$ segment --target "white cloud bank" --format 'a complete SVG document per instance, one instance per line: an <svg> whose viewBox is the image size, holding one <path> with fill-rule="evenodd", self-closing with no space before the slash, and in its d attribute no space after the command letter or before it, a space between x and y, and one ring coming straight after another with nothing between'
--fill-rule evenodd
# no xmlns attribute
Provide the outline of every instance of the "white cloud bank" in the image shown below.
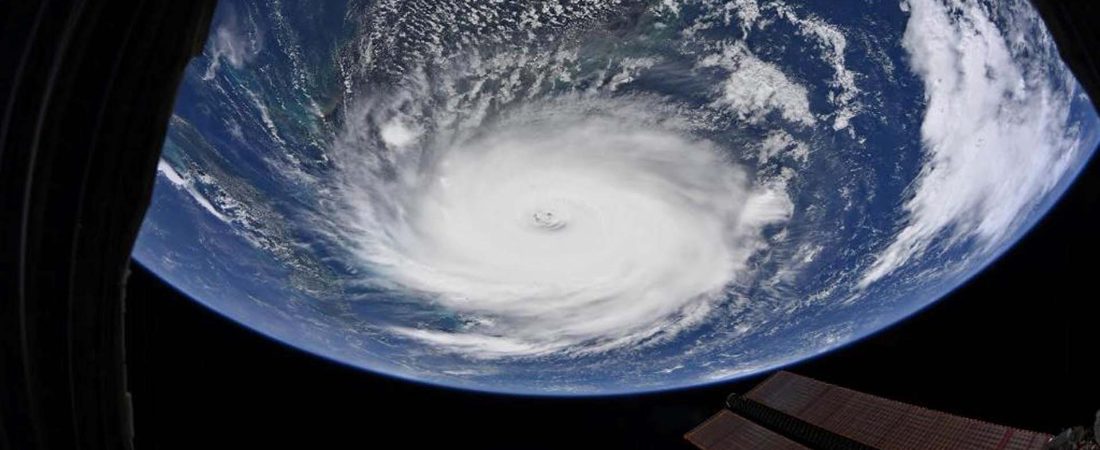
<svg viewBox="0 0 1100 450"><path fill-rule="evenodd" d="M1006 240L1046 192L1053 188L1073 161L1078 142L1069 120L1070 92L1065 92L1064 80L1051 77L1045 66L1049 60L1022 39L1035 38L1040 26L1034 14L1024 8L999 6L1025 16L1012 18L1008 33L1000 30L981 3L947 0L912 0L907 3L911 14L903 41L914 71L923 81L927 105L921 131L926 160L904 205L908 218L892 243L880 254L858 284L864 288L922 255L937 237L945 236L952 241L973 238L988 252ZM1027 54L1034 60L1024 60L1021 55Z"/></svg>

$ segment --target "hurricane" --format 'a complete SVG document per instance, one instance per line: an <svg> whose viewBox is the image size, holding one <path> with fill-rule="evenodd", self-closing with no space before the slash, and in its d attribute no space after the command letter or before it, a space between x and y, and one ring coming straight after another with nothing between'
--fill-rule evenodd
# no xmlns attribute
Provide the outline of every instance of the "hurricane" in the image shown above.
<svg viewBox="0 0 1100 450"><path fill-rule="evenodd" d="M599 351L674 336L677 330L697 324L747 271L746 262L763 239L761 228L790 216L790 201L764 186L754 186L737 162L714 143L694 135L689 124L661 113L660 100L568 96L507 109L497 121L438 135L413 138L400 123L383 123L374 146L357 141L346 143L341 188L342 236L353 245L358 260L389 282L437 301L441 307L473 319L472 325L456 334L398 327L398 333L438 344L482 358ZM362 148L387 148L364 159Z"/></svg>
<svg viewBox="0 0 1100 450"><path fill-rule="evenodd" d="M469 0L316 2L222 0L204 50L187 69L158 170L157 189L134 253L138 261L201 303L263 334L315 354L370 371L438 385L499 392L547 395L603 394L652 391L735 379L811 358L880 330L932 304L994 260L1024 234L1065 190L1100 140L1100 121L1027 1L908 0L900 2L838 2L675 0L503 2Z"/></svg>

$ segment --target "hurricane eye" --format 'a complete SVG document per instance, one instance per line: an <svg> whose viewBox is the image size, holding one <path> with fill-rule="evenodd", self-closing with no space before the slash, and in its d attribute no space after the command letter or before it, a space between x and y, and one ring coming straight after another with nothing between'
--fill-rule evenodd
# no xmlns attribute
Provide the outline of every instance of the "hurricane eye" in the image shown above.
<svg viewBox="0 0 1100 450"><path fill-rule="evenodd" d="M532 214L532 219L535 226L549 230L555 230L566 227L567 223L563 219L555 215L553 211L545 210L540 210Z"/></svg>

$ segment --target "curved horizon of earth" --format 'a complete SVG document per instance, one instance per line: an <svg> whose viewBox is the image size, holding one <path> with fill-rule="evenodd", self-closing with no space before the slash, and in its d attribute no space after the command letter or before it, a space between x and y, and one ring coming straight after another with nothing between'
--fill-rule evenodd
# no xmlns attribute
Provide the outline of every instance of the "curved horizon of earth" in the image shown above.
<svg viewBox="0 0 1100 450"><path fill-rule="evenodd" d="M163 149L152 202L133 253L135 260L191 298L242 325L304 351L377 373L454 388L532 395L600 395L663 390L737 379L811 358L885 328L942 298L1010 248L1061 197L1100 143L1100 120L1027 1L906 0L894 3L857 1L823 4L772 0L555 1L526 5L471 0L311 2L222 0L203 53L188 65Z"/></svg>

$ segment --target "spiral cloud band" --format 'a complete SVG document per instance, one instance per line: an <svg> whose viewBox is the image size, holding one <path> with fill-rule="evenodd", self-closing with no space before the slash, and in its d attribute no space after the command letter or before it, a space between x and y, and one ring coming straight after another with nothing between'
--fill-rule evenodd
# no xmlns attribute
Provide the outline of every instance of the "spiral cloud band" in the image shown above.
<svg viewBox="0 0 1100 450"><path fill-rule="evenodd" d="M701 321L743 271L765 225L787 219L791 206L785 195L750 187L748 176L720 148L674 123L663 123L656 115L643 112L646 101L602 101L618 107L593 110L556 101L512 111L509 118L481 127L475 135L418 147L408 131L396 132L393 125L381 132L381 142L390 144L381 171L360 166L347 175L346 200L354 212L352 238L362 261L385 279L464 319L460 331L395 327L400 334L479 358L536 355L565 350L583 353L660 340Z"/></svg>

